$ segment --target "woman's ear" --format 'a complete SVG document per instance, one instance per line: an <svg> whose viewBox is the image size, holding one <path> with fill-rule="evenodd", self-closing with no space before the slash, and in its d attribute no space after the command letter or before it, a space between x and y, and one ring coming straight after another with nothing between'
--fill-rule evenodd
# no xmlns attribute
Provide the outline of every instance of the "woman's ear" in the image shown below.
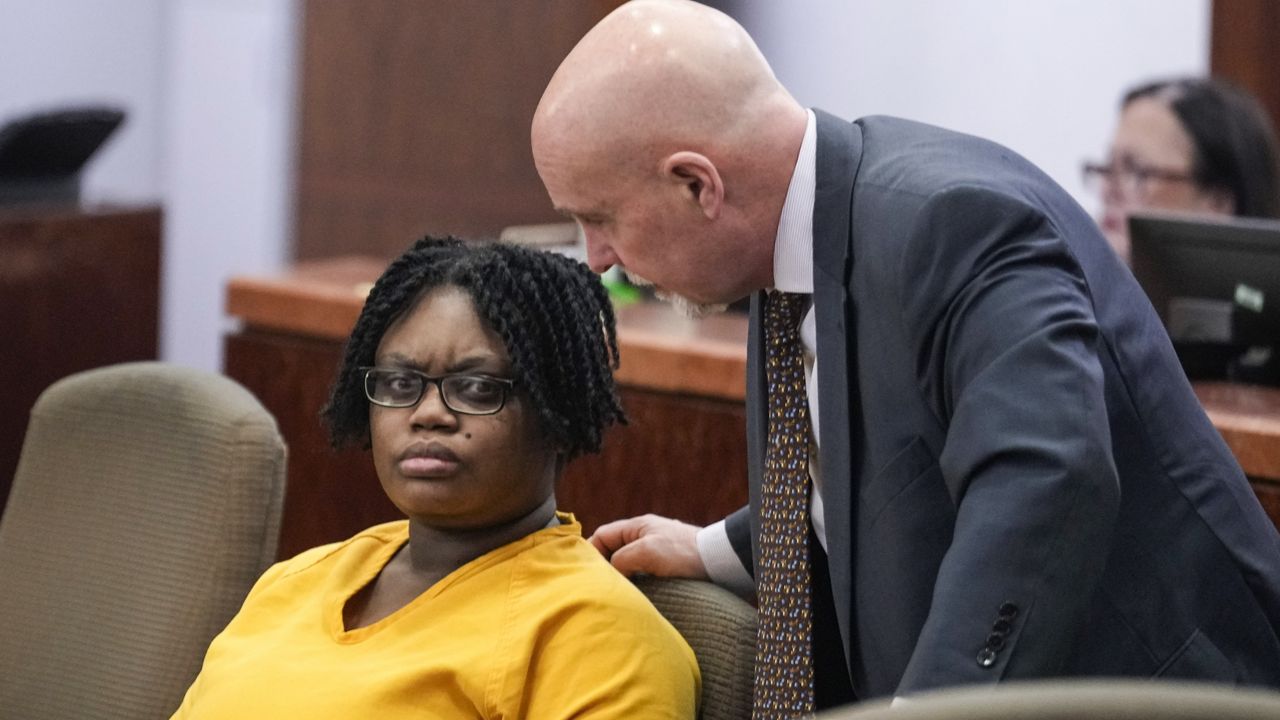
<svg viewBox="0 0 1280 720"><path fill-rule="evenodd" d="M696 204L707 219L713 220L718 218L723 206L724 198L724 188L722 180L713 163L704 155L689 151L680 151L669 156L662 162L662 176L669 181L680 185L690 201Z"/></svg>

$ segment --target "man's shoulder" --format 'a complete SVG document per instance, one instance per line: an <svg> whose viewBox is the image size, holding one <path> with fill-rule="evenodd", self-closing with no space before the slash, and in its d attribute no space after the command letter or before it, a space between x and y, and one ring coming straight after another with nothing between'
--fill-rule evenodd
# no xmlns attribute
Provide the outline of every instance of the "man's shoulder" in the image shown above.
<svg viewBox="0 0 1280 720"><path fill-rule="evenodd" d="M851 122L859 129L861 142L854 188L864 193L864 198L887 195L902 200L911 196L922 202L939 194L962 188L972 192L989 192L996 196L1020 198L1036 206L1048 198L1065 198L1066 194L1054 181L1033 164L1011 149L991 140L913 120L885 115L870 115Z"/></svg>
<svg viewBox="0 0 1280 720"><path fill-rule="evenodd" d="M1005 147L991 140L972 134L916 120L889 115L867 115L852 121L864 134L878 140L926 142L934 141L962 143L960 144L975 143L982 146L1009 151Z"/></svg>

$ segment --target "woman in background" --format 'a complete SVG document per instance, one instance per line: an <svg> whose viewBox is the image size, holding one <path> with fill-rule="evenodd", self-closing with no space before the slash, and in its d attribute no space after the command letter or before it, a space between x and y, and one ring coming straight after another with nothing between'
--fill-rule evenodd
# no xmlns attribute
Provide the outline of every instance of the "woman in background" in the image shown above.
<svg viewBox="0 0 1280 720"><path fill-rule="evenodd" d="M269 569L252 590L239 613L211 645L202 669L175 718L691 718L695 715L700 679L691 649L644 597L585 541L573 516L556 510L554 487L567 462L581 453L598 451L605 428L623 420L611 372L617 361L613 313L600 280L579 262L526 248L427 238L394 261L373 287L353 331L325 414L335 446L358 443L369 446L381 486L408 519L373 527L346 541L313 549Z"/></svg>
<svg viewBox="0 0 1280 720"><path fill-rule="evenodd" d="M1101 228L1116 252L1127 261L1129 256L1128 214L1142 209L1216 215L1280 218L1280 158L1275 131L1264 109L1252 96L1222 80L1185 78L1145 84L1125 94L1107 164L1085 164L1085 182L1098 187L1102 200Z"/></svg>

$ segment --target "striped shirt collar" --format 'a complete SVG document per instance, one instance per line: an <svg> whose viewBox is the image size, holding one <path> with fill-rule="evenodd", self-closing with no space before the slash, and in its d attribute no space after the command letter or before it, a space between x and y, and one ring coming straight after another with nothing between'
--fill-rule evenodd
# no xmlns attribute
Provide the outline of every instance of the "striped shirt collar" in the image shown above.
<svg viewBox="0 0 1280 720"><path fill-rule="evenodd" d="M782 291L809 294L813 294L813 217L816 189L816 119L812 110L807 110L807 125L780 217L773 256L774 288Z"/></svg>

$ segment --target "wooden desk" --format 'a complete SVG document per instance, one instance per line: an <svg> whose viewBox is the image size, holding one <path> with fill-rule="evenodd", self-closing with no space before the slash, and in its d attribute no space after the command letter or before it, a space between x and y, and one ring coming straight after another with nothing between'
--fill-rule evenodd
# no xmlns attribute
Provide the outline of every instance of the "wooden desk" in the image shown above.
<svg viewBox="0 0 1280 720"><path fill-rule="evenodd" d="M1218 382L1194 383L1195 391L1210 419L1222 435L1251 482L1260 501L1273 521L1280 529L1280 389Z"/></svg>
<svg viewBox="0 0 1280 720"><path fill-rule="evenodd" d="M637 305L618 310L621 365L616 375L629 425L610 429L600 455L583 457L570 464L556 492L560 506L576 513L588 533L604 521L650 511L700 524L712 522L747 502L744 407L746 318L723 316L694 321L678 316L662 305ZM371 524L400 516L380 490L368 452L348 450L336 454L329 448L319 416L341 357L343 344L360 311L369 283L385 269L385 261L361 258L309 262L280 278L234 278L228 286L227 311L244 326L225 338L225 372L253 391L276 417L289 448L288 482L279 553L284 558L316 544L343 539Z"/></svg>
<svg viewBox="0 0 1280 720"><path fill-rule="evenodd" d="M621 365L617 377L631 425L611 430L600 455L581 458L570 466L558 490L559 504L577 513L588 533L603 521L650 511L704 525L746 503L746 469L744 395L747 320L742 316L715 316L695 321L679 317L663 306L643 305L619 309L618 325ZM348 450L336 455L328 448L318 416L340 359L343 343L361 308L369 284L384 268L386 262L361 257L308 263L280 278L236 278L229 283L227 313L241 320L244 328L226 337L226 372L256 393L277 418L290 449L289 474L280 551L282 558L319 543L342 539L371 524L399 516L380 491L368 453ZM1280 525L1280 391L1208 383L1196 387L1204 405L1247 471L1271 517Z"/></svg>
<svg viewBox="0 0 1280 720"><path fill-rule="evenodd" d="M156 359L157 347L162 214L158 208L80 208L72 206L33 207L0 207L0 337L5 347L0 355L0 376L8 382L0 397L0 512L4 507L25 435L29 412L39 394L54 381L79 371L120 362Z"/></svg>

